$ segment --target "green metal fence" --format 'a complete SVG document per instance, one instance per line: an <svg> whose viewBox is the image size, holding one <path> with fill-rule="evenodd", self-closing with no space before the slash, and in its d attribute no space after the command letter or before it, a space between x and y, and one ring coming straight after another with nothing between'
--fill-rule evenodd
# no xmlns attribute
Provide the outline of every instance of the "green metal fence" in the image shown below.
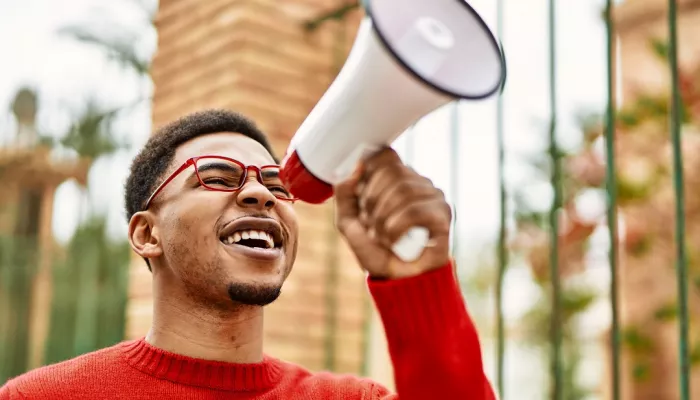
<svg viewBox="0 0 700 400"><path fill-rule="evenodd" d="M569 311L562 287L562 265L560 237L561 233L560 220L566 188L562 185L566 177L562 170L562 161L566 156L557 142L559 115L557 107L558 94L556 18L557 6L566 8L566 4L548 0L549 61L549 95L550 101L549 140L550 182L554 195L547 219L550 242L549 251L549 274L551 278L547 283L551 308L549 316L550 382L549 397L556 400L574 398L574 394L566 392L565 377L567 358L564 349L564 327ZM619 300L619 274L618 187L615 152L616 148L616 126L618 122L615 94L615 69L616 33L613 15L614 1L608 0L605 5L604 20L606 27L607 91L606 108L604 115L605 163L606 218L609 242L608 261L610 272L610 285L609 289L611 316L610 335L610 392L606 397L616 400L629 395L622 392L621 354L623 330L620 320ZM668 56L672 93L668 114L670 136L673 152L672 176L675 194L675 222L676 264L679 346L678 351L680 400L691 399L689 383L690 365L688 306L688 260L685 244L685 218L680 126L683 117L678 68L677 39L677 5L675 0L668 0ZM496 99L499 172L500 224L497 245L497 272L495 288L496 317L496 358L495 385L501 398L518 398L516 393L505 393L506 340L507 336L503 312L503 284L510 260L509 240L506 222L512 211L507 209L508 197L504 174L505 155L503 95ZM455 103L451 119L452 175L450 186L454 204L459 204L459 176L453 171L459 171L459 103ZM503 0L497 0L496 34L503 44L507 43L503 30ZM357 4L345 5L319 19L316 23L328 19L340 19ZM454 254L460 254L460 240L456 238L453 248ZM405 156L411 161L413 152L409 142Z"/></svg>
<svg viewBox="0 0 700 400"><path fill-rule="evenodd" d="M559 45L556 35L557 22L556 17L557 7L567 7L566 3L548 0L549 61L549 82L550 114L548 131L549 141L549 178L553 193L553 199L545 223L549 238L549 279L545 285L550 303L548 344L550 361L549 373L550 385L548 397L556 400L576 398L573 393L567 393L567 354L564 348L566 325L571 305L562 286L562 275L567 266L563 263L560 220L564 205L566 176L561 166L566 156L557 141L559 112L557 108L558 92L557 49ZM621 117L616 109L615 86L615 72L616 32L613 15L615 6L613 0L606 0L603 22L606 26L607 104L604 114L605 176L602 189L606 192L606 219L609 243L608 262L610 273L609 291L611 318L609 342L610 347L609 390L604 396L615 400L630 396L622 391L622 380L627 371L622 371L621 358L624 330L620 320L619 265L618 193L621 183L617 181L616 156L616 128ZM682 102L679 83L677 39L677 1L668 0L668 60L672 94L668 112L669 130L673 153L672 172L675 200L675 227L678 335L680 344L678 350L680 400L691 399L689 383L690 369L688 306L688 257L686 253L683 163L681 149ZM497 271L494 292L496 308L495 386L502 399L519 398L517 393L506 393L504 368L507 362L507 331L503 313L504 281L510 262L509 234L506 220L514 211L507 209L509 195L505 180L504 166L506 158L504 133L505 119L503 96L507 96L507 91L496 99L496 132L498 140L500 224L496 246ZM459 204L459 176L454 171L460 171L459 141L459 102L454 104L451 120L451 167L453 171L450 184L453 204ZM359 6L359 2L347 3L314 21L311 26L315 27L328 19L341 19L350 11ZM506 45L508 38L504 38L504 0L496 0L496 36ZM415 149L408 142L404 157L410 162ZM460 241L458 237L454 241L453 252L460 255Z"/></svg>
<svg viewBox="0 0 700 400"><path fill-rule="evenodd" d="M680 399L687 400L691 398L689 378L690 374L688 304L688 258L686 252L683 162L681 148L681 135L682 103L680 91L677 42L677 0L668 0L668 56L670 69L672 97L669 112L669 129L673 152L673 180L675 192L675 211L676 275L678 287L678 322L679 346L678 350ZM551 384L550 397L557 400L569 398L563 390L562 359L562 304L560 275L559 232L559 216L562 206L562 187L561 156L556 136L558 117L557 109L556 30L556 1L549 0L550 129L550 157L552 165L551 183L554 195L549 217L551 248L550 260L552 313L551 318ZM613 1L606 2L605 19L607 30L607 108L605 120L607 213L608 235L610 240L609 263L611 276L610 295L611 315L611 392L609 397L616 400L622 398L620 357L621 349L618 288L618 256L617 193L615 149L616 127L616 106L614 93L615 30L613 15ZM503 372L505 345L502 310L502 285L508 259L505 236L505 197L503 179L501 173L501 226L498 244L499 269L496 292L498 308L497 363L496 383L501 398L516 398L517 394L505 393ZM502 100L498 99L498 112L499 158L502 170L503 160L503 113ZM502 1L498 1L497 34L502 39Z"/></svg>

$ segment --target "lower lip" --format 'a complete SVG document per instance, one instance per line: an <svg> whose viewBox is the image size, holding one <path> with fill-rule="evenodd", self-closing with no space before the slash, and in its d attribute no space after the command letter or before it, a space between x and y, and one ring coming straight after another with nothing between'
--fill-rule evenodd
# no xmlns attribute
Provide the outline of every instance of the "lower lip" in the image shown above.
<svg viewBox="0 0 700 400"><path fill-rule="evenodd" d="M272 261L276 260L280 258L282 254L281 248L266 249L260 248L254 248L236 244L223 244L226 248L230 250L243 255L250 258L259 260L268 261Z"/></svg>

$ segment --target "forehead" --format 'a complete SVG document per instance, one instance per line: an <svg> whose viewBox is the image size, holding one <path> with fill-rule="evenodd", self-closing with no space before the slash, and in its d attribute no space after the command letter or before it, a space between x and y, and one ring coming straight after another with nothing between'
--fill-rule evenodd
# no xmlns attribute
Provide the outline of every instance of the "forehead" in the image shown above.
<svg viewBox="0 0 700 400"><path fill-rule="evenodd" d="M176 151L175 156L174 164L177 165L192 157L207 155L214 155L232 158L248 165L260 165L275 164L274 160L268 151L258 142L242 134L233 132L223 132L204 135L191 140L181 145Z"/></svg>

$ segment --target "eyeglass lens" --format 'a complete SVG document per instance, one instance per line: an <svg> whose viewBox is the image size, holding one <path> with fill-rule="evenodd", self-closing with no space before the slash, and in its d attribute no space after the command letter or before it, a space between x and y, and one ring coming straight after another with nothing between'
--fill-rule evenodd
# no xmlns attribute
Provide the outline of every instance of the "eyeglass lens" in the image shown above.
<svg viewBox="0 0 700 400"><path fill-rule="evenodd" d="M246 170L242 165L232 161L216 158L205 158L199 158L195 164L198 176L204 186L209 189L219 191L231 191L238 190L244 182L246 174ZM273 166L261 168L256 179L266 187L277 197L281 199L291 199L292 197L288 190L284 186L280 178L279 167Z"/></svg>

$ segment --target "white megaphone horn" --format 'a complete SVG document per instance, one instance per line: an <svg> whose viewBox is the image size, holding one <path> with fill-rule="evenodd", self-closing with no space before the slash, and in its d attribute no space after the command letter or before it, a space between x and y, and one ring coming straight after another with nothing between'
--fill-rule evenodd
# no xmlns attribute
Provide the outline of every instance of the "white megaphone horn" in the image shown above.
<svg viewBox="0 0 700 400"><path fill-rule="evenodd" d="M281 168L281 177L293 195L303 201L316 204L324 202L333 195L333 185L348 179L362 159L383 146L389 145L413 123L438 108L456 99L482 99L499 92L505 80L506 70L504 55L495 37L474 9L463 0L365 0L364 7L366 12L347 60L337 77L292 138ZM429 241L429 232L424 227L412 227L391 249L405 262L416 261Z"/></svg>

